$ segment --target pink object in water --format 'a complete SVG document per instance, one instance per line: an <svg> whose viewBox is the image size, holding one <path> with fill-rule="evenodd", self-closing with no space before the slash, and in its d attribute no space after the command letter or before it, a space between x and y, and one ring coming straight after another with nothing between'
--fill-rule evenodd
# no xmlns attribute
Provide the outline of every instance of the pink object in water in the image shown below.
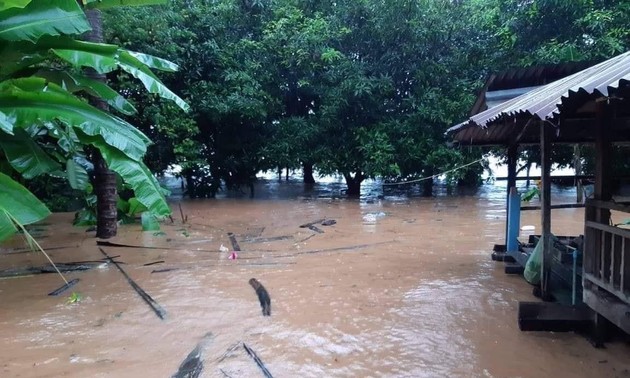
<svg viewBox="0 0 630 378"><path fill-rule="evenodd" d="M229 259L234 260L238 258L238 255L236 251L234 251L230 254Z"/></svg>

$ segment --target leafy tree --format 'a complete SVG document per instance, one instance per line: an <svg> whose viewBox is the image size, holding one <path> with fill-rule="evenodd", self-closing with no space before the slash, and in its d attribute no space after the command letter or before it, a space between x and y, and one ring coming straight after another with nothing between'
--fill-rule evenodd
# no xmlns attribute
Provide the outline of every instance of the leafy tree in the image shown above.
<svg viewBox="0 0 630 378"><path fill-rule="evenodd" d="M165 81L194 105L190 116L175 116L152 98L139 92L124 74L115 78L122 91L128 89L139 107L136 121L144 132L161 143L150 153L156 169L163 169L170 164L181 164L191 196L212 196L223 183L229 188L250 184L258 170L304 167L307 181L314 168L321 174L342 174L346 179L350 194L358 194L362 179L378 176L400 181L429 176L479 158L481 150L461 151L448 148L443 133L448 127L464 118L474 99L473 93L488 72L517 66L574 59L600 59L628 47L628 33L623 20L628 14L628 1L582 0L473 0L461 1L439 0L368 0L331 2L304 0L250 1L232 0L202 1L174 1L168 6L151 9L116 10L111 16L109 39L126 47L173 57L185 70L165 76ZM484 167L476 165L449 175L451 182L476 182ZM425 193L431 193L432 180L426 180Z"/></svg>
<svg viewBox="0 0 630 378"><path fill-rule="evenodd" d="M474 13L479 21L480 26L489 32L491 45L496 47L495 63L487 66L493 70L502 70L512 67L525 67L538 64L578 61L602 61L630 49L630 27L626 21L630 15L630 0L540 0L520 1L498 0L477 0ZM564 167L573 166L573 150L569 147L555 146L553 152L553 161ZM521 149L520 160L524 162L522 168L528 171L531 166L539 161L539 151L535 148Z"/></svg>
<svg viewBox="0 0 630 378"><path fill-rule="evenodd" d="M146 132L168 129L172 131L166 138L171 138L157 153L164 165L180 163L179 158L185 158L186 166L181 170L187 184L188 194L192 196L213 196L223 181L228 189L246 185L251 187L257 171L268 167L260 152L269 132L268 116L275 106L259 82L266 71L261 65L260 50L251 40L261 36L261 21L267 9L267 3L224 0L212 3L204 2L173 1L170 5L151 12L143 9L119 10L111 15L109 40L159 53L172 51L176 62L184 68L181 72L164 79L174 88L180 88L186 99L193 105L191 115L182 122L160 115L162 111L145 98L138 102L141 115L151 115L138 118L139 127ZM119 85L127 86L125 78L118 78ZM133 22L137 23L138 29L125 27ZM196 146L192 150L183 146ZM188 156L181 156L184 150Z"/></svg>
<svg viewBox="0 0 630 378"><path fill-rule="evenodd" d="M296 1L283 1L276 4L264 25L260 41L254 42L262 51L262 64L268 71L263 84L269 94L279 105L271 116L273 124L271 128L272 134L264 150L265 158L270 160L280 168L294 169L304 167L304 182L313 183L313 165L317 158L317 150L311 147L317 145L322 133L318 133L319 125L317 118L323 95L328 89L323 80L325 73L343 56L336 48L341 37L350 31L345 28L338 28L316 8L309 12L300 8L301 4Z"/></svg>
<svg viewBox="0 0 630 378"><path fill-rule="evenodd" d="M0 241L16 232L16 224L28 224L42 219L49 214L49 210L13 177L18 174L27 179L47 174L66 178L74 189L87 190L88 184L84 147L88 146L100 152L108 166L119 175L135 192L137 199L154 215L168 215L170 211L158 183L141 160L150 142L147 137L121 118L91 106L78 95L83 93L103 99L112 107L122 114L133 112L133 106L122 96L104 83L84 74L79 68L89 67L102 74L121 69L140 79L148 90L176 102L180 106L186 109L186 104L159 81L149 68L172 71L177 68L174 64L152 56L127 50L111 45L79 41L77 37L91 29L83 9L73 0L30 1L17 0L0 3L0 54L3 64L0 68L0 148L10 167L3 166L4 173L0 173ZM87 7L106 7L121 3L117 0L104 0L96 2L85 1ZM145 0L130 1L122 3L149 3Z"/></svg>

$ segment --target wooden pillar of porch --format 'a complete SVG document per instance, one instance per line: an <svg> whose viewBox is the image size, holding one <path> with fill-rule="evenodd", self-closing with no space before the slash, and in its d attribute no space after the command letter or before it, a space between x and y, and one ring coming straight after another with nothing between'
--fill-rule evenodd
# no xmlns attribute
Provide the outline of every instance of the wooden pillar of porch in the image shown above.
<svg viewBox="0 0 630 378"><path fill-rule="evenodd" d="M551 166L551 148L552 126L541 120L540 125L541 174L541 181L542 185L541 196L541 227L542 227L540 243L543 243L543 252L541 268L541 291L543 300L548 300L551 296L550 274L551 270L552 250L551 227L551 209L550 188L551 182L550 178Z"/></svg>
<svg viewBox="0 0 630 378"><path fill-rule="evenodd" d="M612 199L611 185L612 145L610 135L610 128L612 120L612 109L608 109L607 103L607 99L603 99L597 102L596 107L596 140L595 144L596 152L595 181L593 197L597 200L608 201ZM609 224L610 216L610 210L601 208L595 216L598 223Z"/></svg>
<svg viewBox="0 0 630 378"><path fill-rule="evenodd" d="M608 201L612 200L611 183L612 145L610 135L610 129L613 113L608 104L608 99L603 98L596 101L595 136L595 148L596 152L595 163L595 179L593 199L597 201ZM605 248L610 245L603 233L596 233L585 230L586 240L585 256L584 263L584 271L589 273L602 271L607 268L602 262L606 253ZM593 342L596 347L602 347L607 337L607 325L608 321L600 312L596 311L593 334ZM599 224L609 225L611 214L609 209L600 207L586 207L585 222L595 222ZM597 293L598 289L589 280L584 280L584 299L586 303L590 303L589 297L591 291ZM597 258L593 258L596 251L601 251Z"/></svg>

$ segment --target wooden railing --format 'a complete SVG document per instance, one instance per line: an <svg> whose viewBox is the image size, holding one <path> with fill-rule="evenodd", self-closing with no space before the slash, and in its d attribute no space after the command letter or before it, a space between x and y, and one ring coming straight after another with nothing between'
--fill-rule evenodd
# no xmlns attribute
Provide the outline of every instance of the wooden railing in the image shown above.
<svg viewBox="0 0 630 378"><path fill-rule="evenodd" d="M586 209L584 251L584 273L583 277L585 281L589 281L596 286L609 292L627 304L630 304L630 229L620 228L609 224L610 210L630 213L630 206L613 202L594 200L587 200Z"/></svg>

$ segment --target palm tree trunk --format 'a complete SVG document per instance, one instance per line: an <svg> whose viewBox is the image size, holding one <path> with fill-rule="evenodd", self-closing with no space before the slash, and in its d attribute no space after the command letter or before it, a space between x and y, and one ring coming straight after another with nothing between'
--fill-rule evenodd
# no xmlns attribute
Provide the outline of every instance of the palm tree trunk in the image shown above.
<svg viewBox="0 0 630 378"><path fill-rule="evenodd" d="M117 235L117 185L116 174L108 168L100 152L95 149L92 158L94 166L95 182L95 191L97 198L97 229L96 236L100 238L109 238ZM85 34L84 40L91 42L103 43L102 22L100 10L86 10L85 12L93 30ZM90 103L94 106L107 112L109 111L107 103L100 99L96 98L90 98ZM105 76L91 69L86 74L96 80L105 81Z"/></svg>

